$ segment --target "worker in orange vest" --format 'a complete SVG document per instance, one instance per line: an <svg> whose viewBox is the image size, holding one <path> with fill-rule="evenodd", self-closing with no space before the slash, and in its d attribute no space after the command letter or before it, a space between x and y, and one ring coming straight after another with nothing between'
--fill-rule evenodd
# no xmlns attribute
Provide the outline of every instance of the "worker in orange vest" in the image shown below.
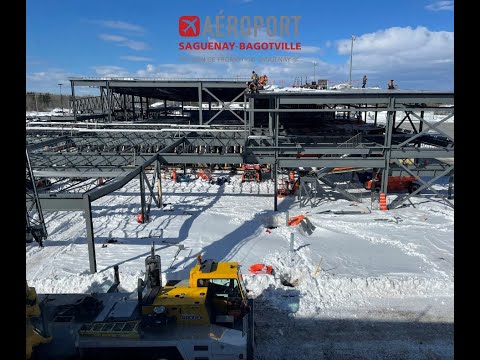
<svg viewBox="0 0 480 360"><path fill-rule="evenodd" d="M295 182L295 178L294 171L290 171L289 175L289 179L290 183L294 183Z"/></svg>

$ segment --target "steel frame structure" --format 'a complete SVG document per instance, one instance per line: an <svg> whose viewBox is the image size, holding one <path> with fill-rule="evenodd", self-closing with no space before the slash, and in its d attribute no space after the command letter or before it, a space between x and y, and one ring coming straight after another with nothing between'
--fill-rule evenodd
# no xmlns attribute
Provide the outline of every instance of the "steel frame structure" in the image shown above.
<svg viewBox="0 0 480 360"><path fill-rule="evenodd" d="M43 240L47 238L48 235L44 219L40 201L39 200L37 189L36 180L32 170L28 150L26 149L25 157L26 167L26 209L25 213L26 217L26 233L27 241L30 241L34 239L38 242L41 247L43 246Z"/></svg>
<svg viewBox="0 0 480 360"><path fill-rule="evenodd" d="M46 210L70 210L85 211L91 273L96 271L93 225L91 214L91 202L119 189L135 178L140 179L140 213L147 222L152 202L161 207L161 195L154 192L155 181L159 182L161 166L193 164L231 164L254 163L272 165L274 181L274 210L277 210L277 175L280 170L313 167L320 168L315 179L353 200L354 196L327 177L333 167L347 167L373 169L382 173L381 190L386 193L388 176L397 175L432 176L429 181L419 180L422 186L412 194L398 197L388 208L398 207L427 187L444 199L446 204L453 207L450 190L448 198L432 189L432 184L441 177L448 176L453 182L454 164L454 137L438 127L454 115L454 94L447 92L363 90L332 91L303 93L269 92L246 94L244 82L235 81L177 80L71 79L74 117L78 119L80 104L75 97L75 86L96 86L100 88L105 122L40 122L27 124L27 141L33 172L39 176L60 179L56 187L57 192L39 192L40 205ZM128 113L135 114L135 105L139 99L143 110L143 98L183 102L198 101L198 120L195 124L181 116L178 123L169 123L170 118L166 116L164 121L142 121L126 122ZM326 118L341 119L350 124L351 113L375 113L374 132L364 131L361 125L352 133L339 130L335 133L321 132ZM309 121L310 128L304 133L289 125L292 116ZM448 114L441 122L432 123L425 119L425 113L439 110ZM203 104L217 101L221 107L217 113L205 110ZM377 113L387 111L385 126L378 126ZM242 103L243 117L231 109L232 102ZM107 178L105 185L98 186L90 179ZM125 115L122 122L113 122L119 113ZM150 182L147 175L153 166L153 178ZM404 159L414 159L407 166ZM222 112L229 117L220 117Z"/></svg>

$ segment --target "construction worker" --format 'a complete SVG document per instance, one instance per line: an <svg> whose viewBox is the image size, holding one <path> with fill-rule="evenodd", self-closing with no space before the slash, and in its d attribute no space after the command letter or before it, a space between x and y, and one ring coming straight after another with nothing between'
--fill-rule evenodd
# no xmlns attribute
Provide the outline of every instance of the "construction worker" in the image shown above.
<svg viewBox="0 0 480 360"><path fill-rule="evenodd" d="M251 77L252 81L250 85L250 88L251 92L255 92L258 93L259 85L259 78L258 74L254 71L252 71L252 75Z"/></svg>
<svg viewBox="0 0 480 360"><path fill-rule="evenodd" d="M251 78L253 83L257 86L258 84L259 78L258 74L254 71L252 71L252 75Z"/></svg>
<svg viewBox="0 0 480 360"><path fill-rule="evenodd" d="M366 86L367 78L366 73L363 77L363 83L362 88L365 88Z"/></svg>
<svg viewBox="0 0 480 360"><path fill-rule="evenodd" d="M265 74L261 77L263 78L262 83L262 87L266 86L268 82L268 78L266 74Z"/></svg>
<svg viewBox="0 0 480 360"><path fill-rule="evenodd" d="M267 84L268 78L267 79L266 75L261 75L263 76L260 76L258 84L258 89L263 89L266 84Z"/></svg>
<svg viewBox="0 0 480 360"><path fill-rule="evenodd" d="M388 89L395 89L393 82L395 80L389 80L388 83Z"/></svg>

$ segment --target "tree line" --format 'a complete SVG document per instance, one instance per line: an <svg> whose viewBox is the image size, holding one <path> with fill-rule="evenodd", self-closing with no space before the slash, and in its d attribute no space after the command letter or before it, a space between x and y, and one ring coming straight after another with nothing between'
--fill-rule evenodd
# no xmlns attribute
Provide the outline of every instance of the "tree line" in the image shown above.
<svg viewBox="0 0 480 360"><path fill-rule="evenodd" d="M30 92L26 92L26 111L50 111L56 108L62 108L61 102L64 108L69 108L72 97L71 95L62 94L62 97L60 94L46 93Z"/></svg>

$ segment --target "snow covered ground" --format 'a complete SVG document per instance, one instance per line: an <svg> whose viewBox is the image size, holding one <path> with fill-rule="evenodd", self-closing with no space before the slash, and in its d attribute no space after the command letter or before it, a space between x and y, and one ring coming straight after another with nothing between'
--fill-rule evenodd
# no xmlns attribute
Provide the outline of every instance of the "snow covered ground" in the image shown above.
<svg viewBox="0 0 480 360"><path fill-rule="evenodd" d="M353 203L327 191L319 206L300 208L294 197L279 198L279 212L273 212L273 184L271 180L260 183L241 183L238 175L224 186L212 185L199 179L189 183L174 183L170 180L163 180L165 209L152 208L151 221L145 224L137 224L136 217L140 206L139 181L133 181L122 189L92 203L98 273L89 275L85 223L82 212L57 212L45 214L49 236L42 250L36 243L26 246L27 283L41 293L57 293L106 291L113 281L113 265L120 264L121 289L134 292L139 277L144 275L144 259L148 254L153 240L162 259L162 276L166 279L185 278L200 253L205 258L238 261L241 265L249 295L256 298L257 359L453 359L454 227L454 212L432 193L415 197L412 201L416 205L383 212L365 195L361 203ZM316 228L310 237L298 228L285 226L286 210L291 216L304 214ZM275 275L253 275L248 272L249 265L263 263L274 266ZM294 233L294 252L289 251L290 233ZM174 260L178 243L186 246ZM356 214L334 214L342 209ZM446 186L438 185L437 190L446 191ZM398 195L390 194L387 201L391 201Z"/></svg>
<svg viewBox="0 0 480 360"><path fill-rule="evenodd" d="M35 119L41 117L49 116L53 116L58 117L72 114L71 110L67 108L54 108L53 110L44 112L38 111L26 111L26 116L27 120L31 119Z"/></svg>

